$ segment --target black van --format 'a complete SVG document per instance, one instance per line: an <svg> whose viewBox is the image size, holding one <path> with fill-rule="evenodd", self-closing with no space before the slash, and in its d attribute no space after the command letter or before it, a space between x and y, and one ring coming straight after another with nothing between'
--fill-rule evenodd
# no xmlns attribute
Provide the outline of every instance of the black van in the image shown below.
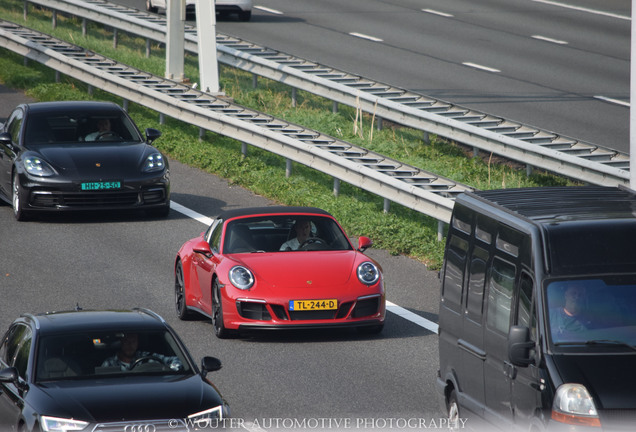
<svg viewBox="0 0 636 432"><path fill-rule="evenodd" d="M443 408L457 425L486 424L488 429L557 430L633 430L636 426L636 192L619 188L583 186L576 187L534 188L471 192L458 196L450 224L441 279L441 299L439 313L439 368L437 388Z"/></svg>

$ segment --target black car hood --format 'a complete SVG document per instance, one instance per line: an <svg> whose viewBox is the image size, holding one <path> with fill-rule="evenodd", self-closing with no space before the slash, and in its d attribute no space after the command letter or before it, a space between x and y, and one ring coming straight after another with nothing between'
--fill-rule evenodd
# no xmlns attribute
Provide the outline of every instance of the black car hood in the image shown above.
<svg viewBox="0 0 636 432"><path fill-rule="evenodd" d="M636 405L636 366L636 353L612 354L602 353L604 354L572 354L554 355L553 359L564 383L579 383L585 385L597 404L597 408L606 410L611 409L634 409Z"/></svg>
<svg viewBox="0 0 636 432"><path fill-rule="evenodd" d="M145 143L124 144L118 143L107 143L101 144L86 143L77 145L61 146L44 146L36 150L58 173L68 178L73 178L82 180L101 179L119 179L123 174L134 175L140 173L144 157L152 147Z"/></svg>
<svg viewBox="0 0 636 432"><path fill-rule="evenodd" d="M222 401L215 388L199 375L185 377L179 376L155 377L157 376L114 378L99 380L83 380L59 381L39 384L30 390L39 394L33 396L34 409L44 415L82 420L92 422L107 422L156 419L183 419L191 414L220 405Z"/></svg>

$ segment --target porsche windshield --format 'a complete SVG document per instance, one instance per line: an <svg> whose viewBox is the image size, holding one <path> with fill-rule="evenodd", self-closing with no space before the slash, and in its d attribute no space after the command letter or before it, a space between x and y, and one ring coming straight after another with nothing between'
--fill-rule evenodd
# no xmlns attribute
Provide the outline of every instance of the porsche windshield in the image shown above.
<svg viewBox="0 0 636 432"><path fill-rule="evenodd" d="M88 146L108 142L141 142L141 137L133 123L122 113L112 110L106 112L72 113L31 113L27 118L26 136L24 141L27 146L40 146L50 144L58 145L62 144Z"/></svg>
<svg viewBox="0 0 636 432"><path fill-rule="evenodd" d="M36 382L65 379L75 379L136 374L187 374L192 371L187 359L170 333L166 331L97 331L48 335L44 335L39 339L36 369Z"/></svg>
<svg viewBox="0 0 636 432"><path fill-rule="evenodd" d="M552 343L560 347L595 347L599 349L636 349L636 274L626 276L603 276L596 278L562 280L549 282L546 287Z"/></svg>
<svg viewBox="0 0 636 432"><path fill-rule="evenodd" d="M338 224L332 218L316 215L278 215L243 218L230 221L225 229L224 253L242 253L291 251L342 250L352 250L351 245Z"/></svg>

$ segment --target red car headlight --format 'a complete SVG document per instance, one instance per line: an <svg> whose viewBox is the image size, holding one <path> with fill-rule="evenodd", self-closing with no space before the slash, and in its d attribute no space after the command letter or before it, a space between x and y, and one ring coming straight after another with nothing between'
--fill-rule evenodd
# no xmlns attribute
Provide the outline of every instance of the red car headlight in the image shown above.
<svg viewBox="0 0 636 432"><path fill-rule="evenodd" d="M235 287L242 290L246 290L252 287L254 283L254 277L251 271L245 267L236 265L230 269L228 275L231 282Z"/></svg>
<svg viewBox="0 0 636 432"><path fill-rule="evenodd" d="M357 269L357 276L361 283L368 285L373 285L379 280L380 276L380 272L376 265L371 262L366 261L360 264Z"/></svg>

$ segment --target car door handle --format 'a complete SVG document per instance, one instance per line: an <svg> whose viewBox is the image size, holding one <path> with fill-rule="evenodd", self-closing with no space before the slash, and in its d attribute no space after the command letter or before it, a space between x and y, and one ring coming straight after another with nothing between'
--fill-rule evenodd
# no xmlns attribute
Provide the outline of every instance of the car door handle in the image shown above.
<svg viewBox="0 0 636 432"><path fill-rule="evenodd" d="M509 378L514 379L516 378L517 369L514 365L507 361L506 361L503 368L504 370L504 375Z"/></svg>

